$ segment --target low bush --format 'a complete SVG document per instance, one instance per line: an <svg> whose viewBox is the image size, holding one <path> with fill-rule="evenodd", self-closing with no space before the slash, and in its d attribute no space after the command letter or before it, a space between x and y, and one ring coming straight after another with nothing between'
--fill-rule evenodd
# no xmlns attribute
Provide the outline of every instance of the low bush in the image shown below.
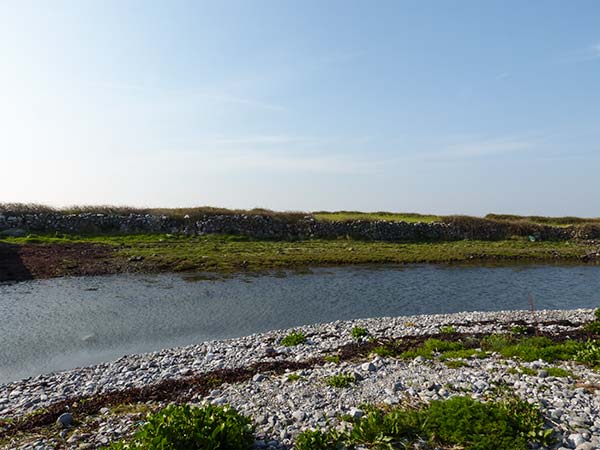
<svg viewBox="0 0 600 450"><path fill-rule="evenodd" d="M293 346L299 345L305 342L306 341L306 337L304 333L300 332L292 332L286 336L281 340L281 344L288 347Z"/></svg>
<svg viewBox="0 0 600 450"><path fill-rule="evenodd" d="M325 381L326 384L332 387L343 388L347 387L356 382L356 378L352 375L344 374L338 374L326 378Z"/></svg>
<svg viewBox="0 0 600 450"><path fill-rule="evenodd" d="M453 334L457 333L457 329L453 326L444 326L440 327L440 333L445 334Z"/></svg>
<svg viewBox="0 0 600 450"><path fill-rule="evenodd" d="M114 443L106 449L111 450L243 450L250 449L254 442L254 430L251 420L229 407L225 407L208 405L201 408L184 405L171 405L148 417L147 421L143 426L130 440Z"/></svg>
<svg viewBox="0 0 600 450"><path fill-rule="evenodd" d="M356 326L352 328L351 333L352 337L357 340L368 335L368 330L365 328L357 326Z"/></svg>
<svg viewBox="0 0 600 450"><path fill-rule="evenodd" d="M553 441L553 430L545 428L543 417L535 406L516 398L510 397L497 402L481 403L469 397L455 397L447 400L435 401L421 409L395 408L386 412L373 408L369 408L366 415L355 420L351 430L343 433L333 429L304 432L296 439L295 450L355 449L359 446L363 448L387 449L412 448L412 444L423 440L433 447L458 448L473 450L522 450L529 447L529 443L541 445L551 445Z"/></svg>
<svg viewBox="0 0 600 450"><path fill-rule="evenodd" d="M326 355L324 358L325 361L328 362L336 364L339 364L341 360L341 357L338 355Z"/></svg>
<svg viewBox="0 0 600 450"><path fill-rule="evenodd" d="M595 341L589 340L581 345L574 358L577 361L585 363L595 367L600 365L600 341Z"/></svg>

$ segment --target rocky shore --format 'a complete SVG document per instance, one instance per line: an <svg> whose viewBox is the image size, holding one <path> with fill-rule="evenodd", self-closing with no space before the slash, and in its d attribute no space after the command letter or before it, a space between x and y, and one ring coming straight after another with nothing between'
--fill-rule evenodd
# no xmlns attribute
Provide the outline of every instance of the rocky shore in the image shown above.
<svg viewBox="0 0 600 450"><path fill-rule="evenodd" d="M535 326L538 332L568 335L593 318L592 310L565 311L522 311L381 318L328 323L296 328L306 336L305 343L287 348L280 341L292 330L279 330L232 340L205 342L197 345L126 357L113 362L35 377L0 386L0 423L10 424L26 415L33 417L47 410L54 421L67 410L72 413L73 423L64 428L55 424L15 430L0 426L0 448L55 449L98 448L133 433L146 414L172 402L227 404L252 417L257 427L256 448L291 448L298 433L306 429L329 426L344 426L341 416L361 416L360 404L414 404L466 394L479 399L494 399L500 389L506 389L540 407L549 425L555 430L559 441L553 448L600 449L600 373L582 365L571 362L549 364L542 361L522 362L492 354L485 358L460 358L460 364L449 365L437 359L428 360L418 357L410 360L360 354L337 361L330 357L358 347L351 330L358 326L368 330L370 339L408 339L439 335L445 327L452 327L453 333L475 335L509 332L516 326ZM345 387L333 387L324 382L329 376L350 374L356 381ZM118 393L130 393L122 398L133 400L116 406L113 400ZM568 376L552 376L552 367L567 370ZM84 414L83 403L98 406Z"/></svg>

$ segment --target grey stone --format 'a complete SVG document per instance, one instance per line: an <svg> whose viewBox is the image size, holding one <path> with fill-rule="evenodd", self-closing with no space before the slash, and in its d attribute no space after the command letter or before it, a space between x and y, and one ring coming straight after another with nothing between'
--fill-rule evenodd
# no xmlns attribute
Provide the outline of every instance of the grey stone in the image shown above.
<svg viewBox="0 0 600 450"><path fill-rule="evenodd" d="M68 412L60 415L57 420L57 424L63 428L67 428L73 425L73 416L69 413Z"/></svg>

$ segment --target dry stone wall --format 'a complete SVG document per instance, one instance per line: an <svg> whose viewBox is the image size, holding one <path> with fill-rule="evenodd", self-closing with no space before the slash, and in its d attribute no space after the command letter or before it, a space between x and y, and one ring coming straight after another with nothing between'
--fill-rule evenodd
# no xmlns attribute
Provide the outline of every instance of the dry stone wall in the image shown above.
<svg viewBox="0 0 600 450"><path fill-rule="evenodd" d="M208 214L195 218L176 218L146 214L130 214L126 215L85 213L79 214L63 214L55 212L28 214L12 214L8 212L0 212L0 234L46 233L51 232L85 234L108 233L166 233L195 235L210 234L231 234L263 239L300 239L315 238L332 239L349 237L356 239L384 241L427 241L471 239L492 240L504 239L513 236L530 236L537 240L600 239L600 226L591 224L565 227L555 227L526 223L497 221L465 217L457 217L444 222L418 223L355 220L334 222L318 221L312 216L299 216L293 219L279 217L275 215L219 214Z"/></svg>

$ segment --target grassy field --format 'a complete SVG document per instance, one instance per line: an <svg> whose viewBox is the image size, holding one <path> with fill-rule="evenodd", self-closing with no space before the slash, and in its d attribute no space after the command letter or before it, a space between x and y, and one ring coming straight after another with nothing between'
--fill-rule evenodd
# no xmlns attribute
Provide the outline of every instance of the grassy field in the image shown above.
<svg viewBox="0 0 600 450"><path fill-rule="evenodd" d="M415 213L369 212L340 211L338 212L316 212L312 214L317 220L324 221L340 221L361 220L372 221L381 220L398 222L402 221L411 223L420 222L429 222L440 221L443 217L435 215L426 215Z"/></svg>
<svg viewBox="0 0 600 450"><path fill-rule="evenodd" d="M245 271L259 271L273 269L303 268L313 266L345 265L350 264L386 264L503 261L579 261L581 257L592 250L590 244L564 241L556 242L530 242L524 238L500 241L472 241L401 243L373 242L342 240L270 241L234 236L212 235L190 237L166 235L146 235L120 236L31 236L23 238L2 238L0 243L23 245L50 245L57 248L65 244L87 243L109 245L115 249L114 258L133 260L132 264L144 272L144 267L154 271L206 271L226 273Z"/></svg>

